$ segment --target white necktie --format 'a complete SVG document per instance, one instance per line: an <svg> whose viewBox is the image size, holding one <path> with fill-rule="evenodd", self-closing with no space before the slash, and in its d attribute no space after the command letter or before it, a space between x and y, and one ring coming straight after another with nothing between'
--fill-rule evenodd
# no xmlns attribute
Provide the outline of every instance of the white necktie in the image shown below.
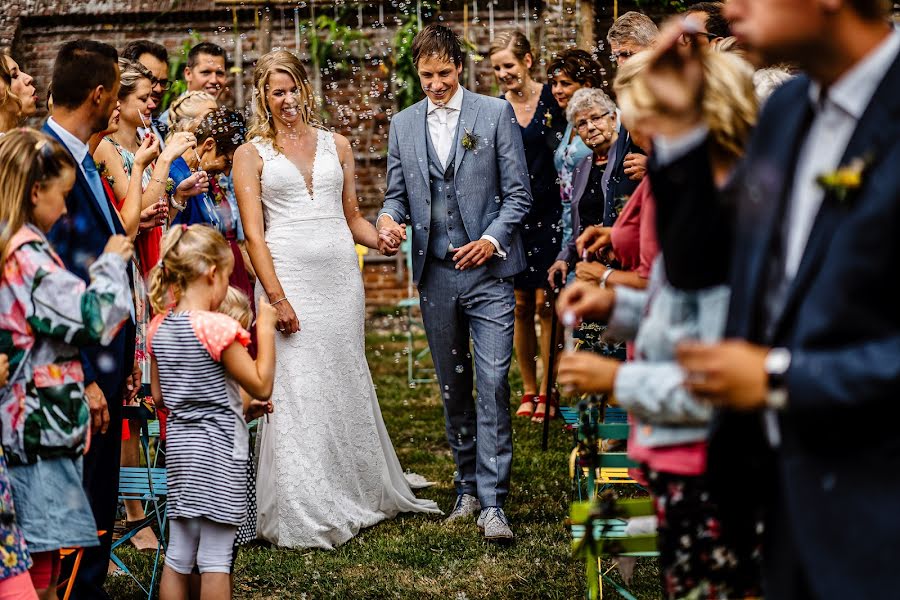
<svg viewBox="0 0 900 600"><path fill-rule="evenodd" d="M452 138L448 122L448 117L451 109L444 107L439 107L436 112L439 123L437 130L437 141L435 149L441 162L442 166L446 169L447 165L447 161L451 150Z"/></svg>

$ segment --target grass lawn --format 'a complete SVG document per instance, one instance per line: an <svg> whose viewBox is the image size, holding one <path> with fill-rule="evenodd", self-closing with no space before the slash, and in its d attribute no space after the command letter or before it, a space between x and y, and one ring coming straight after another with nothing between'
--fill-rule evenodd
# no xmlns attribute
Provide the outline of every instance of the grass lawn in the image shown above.
<svg viewBox="0 0 900 600"><path fill-rule="evenodd" d="M376 525L335 551L285 550L264 546L243 547L235 569L235 598L273 598L400 598L458 600L523 598L574 599L583 597L583 563L571 557L569 537L563 523L568 509L570 489L566 466L572 438L556 421L551 424L550 451L540 452L541 426L513 418L514 455L511 492L506 509L517 538L511 548L485 544L473 521L449 526L430 516L404 516ZM368 355L384 418L403 467L439 483L417 494L435 500L446 513L456 498L452 483L454 466L444 432L442 409L436 384L409 386L406 379L405 339L401 336L373 335L367 339ZM637 565L635 590L640 599L658 597L655 561L646 561ZM134 599L142 597L137 586L125 576L110 578L108 588L113 598ZM148 556L126 551L123 555L126 564L134 565L144 581L150 580ZM512 376L513 411L518 404L516 394L521 389L515 364ZM617 597L610 588L606 597Z"/></svg>

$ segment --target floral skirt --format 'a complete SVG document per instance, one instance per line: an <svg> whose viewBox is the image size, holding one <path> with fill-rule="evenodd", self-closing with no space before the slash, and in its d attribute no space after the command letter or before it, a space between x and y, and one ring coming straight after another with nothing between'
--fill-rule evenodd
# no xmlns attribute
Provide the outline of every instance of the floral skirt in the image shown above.
<svg viewBox="0 0 900 600"><path fill-rule="evenodd" d="M687 598L712 600L762 597L759 545L753 555L741 555L722 538L718 506L711 500L705 476L686 476L656 471L645 466L644 472L655 501L658 520L658 544L660 555L660 568L664 599Z"/></svg>

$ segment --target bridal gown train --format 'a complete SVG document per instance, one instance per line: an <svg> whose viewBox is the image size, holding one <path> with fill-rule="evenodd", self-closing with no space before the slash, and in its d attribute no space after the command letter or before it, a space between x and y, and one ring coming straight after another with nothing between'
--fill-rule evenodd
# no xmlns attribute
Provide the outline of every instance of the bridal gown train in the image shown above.
<svg viewBox="0 0 900 600"><path fill-rule="evenodd" d="M269 142L258 138L252 141L263 161L261 195L266 227L266 241L284 292L298 316L302 330L290 336L276 335L276 371L273 396L275 412L260 421L257 489L258 535L281 547L309 547L332 548L348 541L362 529L403 512L440 513L436 503L416 498L409 487L383 421L364 351L364 290L353 240L342 210L343 173L331 132L317 130L317 145L312 172L312 195L300 171Z"/></svg>

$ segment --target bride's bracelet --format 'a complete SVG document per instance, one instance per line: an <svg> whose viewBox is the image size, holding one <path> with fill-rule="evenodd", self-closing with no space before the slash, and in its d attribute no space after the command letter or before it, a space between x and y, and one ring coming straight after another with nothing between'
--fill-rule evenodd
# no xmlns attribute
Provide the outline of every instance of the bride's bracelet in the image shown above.
<svg viewBox="0 0 900 600"><path fill-rule="evenodd" d="M286 300L287 300L286 296L281 298L280 299L270 303L271 306L273 306L277 304Z"/></svg>

